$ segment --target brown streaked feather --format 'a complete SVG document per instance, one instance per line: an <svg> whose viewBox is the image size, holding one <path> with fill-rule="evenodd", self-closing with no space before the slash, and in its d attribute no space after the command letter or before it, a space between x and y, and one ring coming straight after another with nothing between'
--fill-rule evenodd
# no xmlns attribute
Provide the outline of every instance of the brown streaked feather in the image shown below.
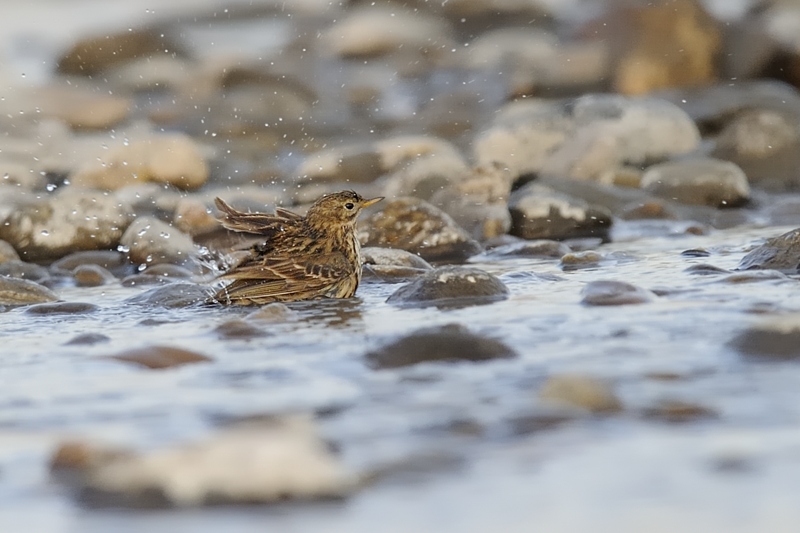
<svg viewBox="0 0 800 533"><path fill-rule="evenodd" d="M255 259L238 266L222 276L221 279L234 279L232 283L217 292L214 299L231 302L246 301L285 301L289 295L292 300L334 295L330 294L343 279L354 276L354 268L340 251L329 254L303 258L274 257ZM335 290L335 297L349 297L353 294L340 295ZM305 298L296 298L303 294Z"/></svg>
<svg viewBox="0 0 800 533"><path fill-rule="evenodd" d="M219 198L215 198L215 204L218 209L224 213L224 217L220 220L224 227L233 231L243 232L264 235L271 235L279 231L283 231L287 225L297 225L298 222L302 221L303 217L285 209L276 209L276 214L252 213L246 213L235 209Z"/></svg>

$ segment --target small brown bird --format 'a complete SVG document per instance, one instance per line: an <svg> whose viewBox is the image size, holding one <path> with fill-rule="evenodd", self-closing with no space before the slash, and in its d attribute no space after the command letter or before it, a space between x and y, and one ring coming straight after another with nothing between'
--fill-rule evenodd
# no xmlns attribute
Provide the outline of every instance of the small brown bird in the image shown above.
<svg viewBox="0 0 800 533"><path fill-rule="evenodd" d="M215 294L214 300L225 304L248 305L260 305L268 303L326 298L348 298L353 296L360 282L362 267L360 245L355 233L356 218L361 210L380 201L382 197L367 200L351 190L321 196L310 208L305 217L281 208L275 208L275 214L239 212L217 197L215 202L225 216L219 220L229 230L258 234L266 237L265 241L251 247L246 255L219 278L233 281Z"/></svg>

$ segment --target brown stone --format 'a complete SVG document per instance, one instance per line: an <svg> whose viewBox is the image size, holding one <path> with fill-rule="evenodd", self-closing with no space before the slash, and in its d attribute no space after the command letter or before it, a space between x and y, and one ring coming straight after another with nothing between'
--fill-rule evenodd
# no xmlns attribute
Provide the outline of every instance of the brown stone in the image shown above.
<svg viewBox="0 0 800 533"><path fill-rule="evenodd" d="M129 350L116 355L106 356L106 358L136 364L151 369L162 369L189 364L213 361L209 357L190 351L178 348L163 346L152 346L148 347Z"/></svg>

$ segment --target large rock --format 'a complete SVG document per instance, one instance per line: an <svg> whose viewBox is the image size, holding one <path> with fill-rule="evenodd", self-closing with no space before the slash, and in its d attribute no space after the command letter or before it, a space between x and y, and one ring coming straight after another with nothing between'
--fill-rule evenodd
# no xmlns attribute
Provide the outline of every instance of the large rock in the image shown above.
<svg viewBox="0 0 800 533"><path fill-rule="evenodd" d="M209 174L209 167L200 149L192 139L182 134L164 134L134 140L113 146L98 159L93 159L86 162L70 177L74 185L110 190L114 190L131 185L149 182L172 185L181 189L197 189L207 181Z"/></svg>
<svg viewBox="0 0 800 533"><path fill-rule="evenodd" d="M514 192L508 202L512 220L511 234L528 240L543 239L565 240L570 238L593 237L607 238L612 223L611 214L604 208L591 206L582 200L558 193L549 188L533 182Z"/></svg>
<svg viewBox="0 0 800 533"><path fill-rule="evenodd" d="M88 505L123 507L159 506L164 507L195 507L205 505L270 503L291 500L306 500L339 498L347 496L358 488L358 479L340 463L317 433L310 417L298 416L276 418L268 423L255 424L223 430L203 440L139 454L116 454L101 461L89 462L90 467L84 477L82 499Z"/></svg>
<svg viewBox="0 0 800 533"><path fill-rule="evenodd" d="M516 357L516 353L501 341L481 336L473 333L460 324L449 324L444 326L422 329L367 354L366 358L370 366L377 369L383 369L409 366L427 362L456 362L463 361L478 362Z"/></svg>
<svg viewBox="0 0 800 533"><path fill-rule="evenodd" d="M0 237L12 244L24 259L30 261L56 259L74 251L116 248L123 233L132 220L132 214L129 207L114 196L95 191L70 186L57 194L22 205L8 215L0 223Z"/></svg>
<svg viewBox="0 0 800 533"><path fill-rule="evenodd" d="M58 301L57 295L49 289L32 281L8 277L0 276L0 305L5 306L18 306L44 303Z"/></svg>
<svg viewBox="0 0 800 533"><path fill-rule="evenodd" d="M191 237L161 220L150 217L139 217L130 225L121 238L120 244L128 250L130 259L133 263L150 265L162 263L170 263L177 264L184 263L196 256L197 250Z"/></svg>
<svg viewBox="0 0 800 533"><path fill-rule="evenodd" d="M413 12L396 7L382 6L353 9L340 20L336 21L322 37L322 43L326 51L344 57L371 57L380 56L399 51L406 51L423 59L443 55L452 48L451 30L446 21L417 10Z"/></svg>
<svg viewBox="0 0 800 533"><path fill-rule="evenodd" d="M742 355L753 361L777 361L796 360L800 359L800 315L796 313L778 317L774 317L753 325L736 335L729 343L731 347Z"/></svg>
<svg viewBox="0 0 800 533"><path fill-rule="evenodd" d="M60 73L76 75L92 76L110 67L118 65L136 58L181 53L177 45L166 38L162 32L155 30L128 30L115 34L104 33L100 36L87 38L77 41L58 61L57 69Z"/></svg>
<svg viewBox="0 0 800 533"><path fill-rule="evenodd" d="M670 157L696 150L701 142L697 127L688 115L677 106L667 101L654 98L627 98L622 96L590 94L566 103L544 102L539 101L507 104L491 125L478 135L473 145L474 155L479 164L499 164L510 169L514 175L535 174L586 180L612 180L619 169L631 164L640 165L664 160Z"/></svg>
<svg viewBox="0 0 800 533"><path fill-rule="evenodd" d="M394 199L384 205L382 210L363 220L359 237L362 245L402 249L417 254L428 261L449 262L463 261L480 251L480 245L448 215L427 202L416 198L407 197Z"/></svg>
<svg viewBox="0 0 800 533"><path fill-rule="evenodd" d="M752 185L775 191L792 190L800 189L800 120L796 113L765 109L755 109L741 112L725 126L717 138L716 145L712 153L716 157L730 161L741 167Z"/></svg>
<svg viewBox="0 0 800 533"><path fill-rule="evenodd" d="M471 42L467 50L467 64L473 69L479 69L505 76L510 96L541 94L551 95L566 92L574 92L589 87L598 87L604 84L610 75L611 59L608 46L601 41L586 41L560 42L554 34L540 29L528 27L508 27L484 32Z"/></svg>
<svg viewBox="0 0 800 533"><path fill-rule="evenodd" d="M482 270L472 267L446 266L430 271L411 282L401 287L388 298L387 302L403 307L425 307L429 306L446 307L457 307L487 304L506 299L509 294L508 288L495 276Z"/></svg>
<svg viewBox="0 0 800 533"><path fill-rule="evenodd" d="M747 177L739 167L732 163L715 159L704 158L702 159L691 159L660 164L649 167L641 179L640 187L650 193L668 199L691 205L703 205L713 207L735 207L743 204L750 198L750 189Z"/></svg>
<svg viewBox="0 0 800 533"><path fill-rule="evenodd" d="M762 245L756 248L743 257L738 266L739 270L776 270L784 273L793 274L800 272L800 228L769 239Z"/></svg>
<svg viewBox="0 0 800 533"><path fill-rule="evenodd" d="M695 0L661 0L640 4L621 4L620 8L610 12L605 20L595 23L598 27L602 24L612 44L620 53L613 76L613 85L617 91L626 94L643 94L662 88L681 86L703 86L717 80L719 57L722 47L722 31L719 23L706 13L700 2Z"/></svg>

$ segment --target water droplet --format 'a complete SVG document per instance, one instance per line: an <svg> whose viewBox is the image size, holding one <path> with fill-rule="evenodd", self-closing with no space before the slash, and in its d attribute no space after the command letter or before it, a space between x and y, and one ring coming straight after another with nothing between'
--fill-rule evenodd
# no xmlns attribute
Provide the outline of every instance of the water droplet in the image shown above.
<svg viewBox="0 0 800 533"><path fill-rule="evenodd" d="M49 236L49 231L47 230L42 230L41 233L41 235L45 236Z"/></svg>

